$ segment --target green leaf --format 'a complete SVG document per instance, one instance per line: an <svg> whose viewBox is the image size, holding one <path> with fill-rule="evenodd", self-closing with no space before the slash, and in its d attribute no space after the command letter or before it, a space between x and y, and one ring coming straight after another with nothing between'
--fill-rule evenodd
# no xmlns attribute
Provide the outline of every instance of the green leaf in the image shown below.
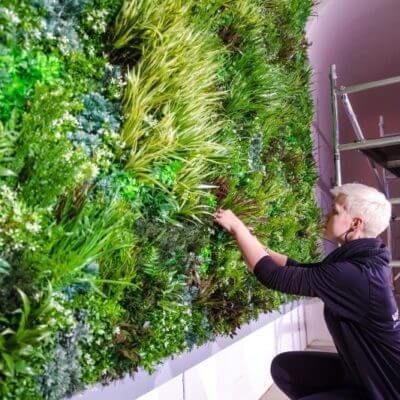
<svg viewBox="0 0 400 400"><path fill-rule="evenodd" d="M0 257L0 276L1 274L5 275L9 273L11 268L9 263L3 258Z"/></svg>
<svg viewBox="0 0 400 400"><path fill-rule="evenodd" d="M4 372L8 375L10 376L14 376L15 370L15 365L13 359L10 355L6 353L2 353L1 356L5 362L5 367L6 367Z"/></svg>

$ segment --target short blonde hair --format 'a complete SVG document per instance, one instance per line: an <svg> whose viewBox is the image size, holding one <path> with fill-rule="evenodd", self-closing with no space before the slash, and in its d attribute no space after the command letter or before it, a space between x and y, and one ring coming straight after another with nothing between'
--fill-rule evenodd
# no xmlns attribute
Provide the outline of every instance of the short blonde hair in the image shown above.
<svg viewBox="0 0 400 400"><path fill-rule="evenodd" d="M347 183L329 190L335 197L341 194L345 194L345 209L351 217L361 217L364 223L363 237L376 237L384 231L389 226L392 214L392 206L390 202L383 193L372 187L358 183Z"/></svg>

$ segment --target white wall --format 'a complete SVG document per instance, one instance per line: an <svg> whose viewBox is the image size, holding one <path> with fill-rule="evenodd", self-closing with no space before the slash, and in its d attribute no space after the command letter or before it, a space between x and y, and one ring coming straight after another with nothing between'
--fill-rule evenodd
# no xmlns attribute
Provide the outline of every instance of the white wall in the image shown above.
<svg viewBox="0 0 400 400"><path fill-rule="evenodd" d="M305 320L307 335L307 343L308 345L316 341L321 342L333 342L332 338L329 332L324 319L323 314L323 303L320 299L316 298L310 298L304 305L305 316Z"/></svg>

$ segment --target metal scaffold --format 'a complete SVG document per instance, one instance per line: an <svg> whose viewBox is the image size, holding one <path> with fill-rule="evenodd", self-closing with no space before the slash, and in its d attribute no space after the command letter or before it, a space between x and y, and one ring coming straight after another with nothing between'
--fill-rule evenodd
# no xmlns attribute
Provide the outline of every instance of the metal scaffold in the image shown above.
<svg viewBox="0 0 400 400"><path fill-rule="evenodd" d="M356 150L367 156L368 163L375 177L380 188L392 205L400 205L400 198L390 198L390 182L395 179L399 179L400 175L400 133L384 133L384 125L383 116L380 116L379 123L379 131L380 137L373 139L367 139L364 135L349 98L349 94L398 83L400 83L400 76L346 87L344 86L337 87L337 74L335 65L331 65L330 70L331 93L332 115L332 126L335 174L335 183L338 187L342 184L341 161L341 152ZM340 143L339 134L339 113L338 105L339 97L342 102L345 112L349 119L356 136L356 141L348 143ZM390 225L387 230L388 248L391 254L393 249L392 238L392 224L400 221L400 217L395 216L393 213ZM400 277L400 272L394 274L392 269L392 286ZM400 260L392 260L390 263L391 267L400 268ZM377 168L377 164L383 167L384 172L382 178L379 173Z"/></svg>

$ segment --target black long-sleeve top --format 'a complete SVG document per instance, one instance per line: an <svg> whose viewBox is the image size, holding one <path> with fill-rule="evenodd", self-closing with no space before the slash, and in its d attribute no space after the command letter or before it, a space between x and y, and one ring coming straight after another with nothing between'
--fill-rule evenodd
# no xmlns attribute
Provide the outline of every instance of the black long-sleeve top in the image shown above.
<svg viewBox="0 0 400 400"><path fill-rule="evenodd" d="M289 258L285 267L278 266L270 256L264 256L257 263L254 269L254 274L260 282L269 288L290 294L314 297L318 297L324 302L324 317L339 355L348 371L354 378L355 384L365 389L372 400L400 400L400 323L398 310L391 286L391 271L389 265L390 255L387 248L380 238L360 238L349 242L331 252L324 260L318 263L301 264Z"/></svg>

